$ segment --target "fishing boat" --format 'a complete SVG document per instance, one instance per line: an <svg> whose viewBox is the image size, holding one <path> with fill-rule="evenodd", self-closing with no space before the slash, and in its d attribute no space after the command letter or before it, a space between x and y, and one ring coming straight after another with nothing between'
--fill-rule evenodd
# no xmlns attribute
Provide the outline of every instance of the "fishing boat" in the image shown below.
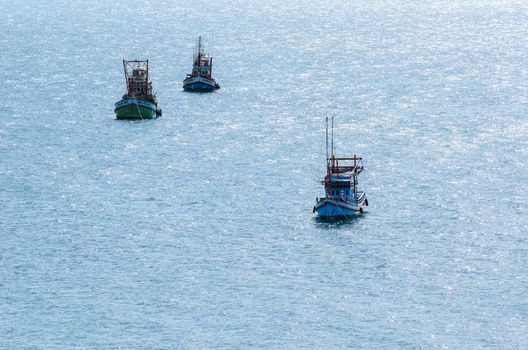
<svg viewBox="0 0 528 350"><path fill-rule="evenodd" d="M183 88L185 91L198 92L211 92L220 88L220 86L212 76L212 64L213 58L205 54L201 36L199 36L198 42L193 54L193 66L192 73L187 75L186 79L183 82Z"/></svg>
<svg viewBox="0 0 528 350"><path fill-rule="evenodd" d="M123 95L121 100L115 104L115 113L117 119L153 119L162 115L162 110L158 105L156 96L153 92L152 83L149 79L149 60L130 60L132 61L123 60L123 64L126 84L127 88L127 93Z"/></svg>
<svg viewBox="0 0 528 350"><path fill-rule="evenodd" d="M312 211L317 214L319 218L326 219L337 219L350 218L362 214L366 205L368 207L368 200L365 192L358 190L358 176L363 170L363 158L358 156L339 158L334 156L333 127L333 117L332 120L332 128L331 157L328 153L328 119L327 117L326 140L326 166L327 164L326 174L322 182L325 189L325 196L316 198L316 203Z"/></svg>

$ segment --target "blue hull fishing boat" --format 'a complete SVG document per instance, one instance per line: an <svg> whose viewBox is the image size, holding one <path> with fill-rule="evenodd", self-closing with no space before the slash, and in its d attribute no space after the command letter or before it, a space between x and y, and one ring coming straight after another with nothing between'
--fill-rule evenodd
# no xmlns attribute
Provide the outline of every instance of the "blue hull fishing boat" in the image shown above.
<svg viewBox="0 0 528 350"><path fill-rule="evenodd" d="M365 191L358 191L358 176L363 170L362 158L355 155L353 157L339 158L335 157L334 153L333 132L333 117L332 120L332 155L328 157L328 117L327 122L326 142L327 146L327 172L322 182L325 188L325 196L320 198L316 198L316 203L313 209L314 214L316 212L319 218L326 219L341 219L354 217L363 213L365 206L369 206Z"/></svg>
<svg viewBox="0 0 528 350"><path fill-rule="evenodd" d="M212 76L212 57L206 55L203 48L201 35L200 35L193 57L193 66L192 73L187 75L186 79L183 82L183 88L185 91L198 92L212 92L220 88L220 86Z"/></svg>

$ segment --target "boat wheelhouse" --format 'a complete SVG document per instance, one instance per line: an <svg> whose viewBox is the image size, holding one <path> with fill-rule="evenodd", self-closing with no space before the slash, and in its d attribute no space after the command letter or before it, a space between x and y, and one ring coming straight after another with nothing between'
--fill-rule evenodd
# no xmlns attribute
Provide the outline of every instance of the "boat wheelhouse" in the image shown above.
<svg viewBox="0 0 528 350"><path fill-rule="evenodd" d="M152 83L149 79L149 60L130 60L132 61L123 60L123 63L127 92L123 95L121 100L115 104L116 119L152 119L162 115L162 111L158 105L156 96L153 92Z"/></svg>
<svg viewBox="0 0 528 350"><path fill-rule="evenodd" d="M199 36L197 46L193 54L193 64L192 73L187 75L186 79L183 82L183 88L185 91L198 92L211 92L220 88L219 84L215 80L212 76L212 64L213 58L205 54L201 36Z"/></svg>
<svg viewBox="0 0 528 350"><path fill-rule="evenodd" d="M335 157L332 137L332 155L328 157L328 146L326 159L327 165L326 174L322 182L325 189L325 196L320 198L316 198L316 203L312 211L317 213L318 217L326 219L336 219L349 218L363 213L365 206L368 206L368 200L365 192L358 189L358 177L363 170L363 158L356 155L352 157ZM328 144L328 118L327 120L327 146ZM332 119L332 134L333 136L333 117Z"/></svg>

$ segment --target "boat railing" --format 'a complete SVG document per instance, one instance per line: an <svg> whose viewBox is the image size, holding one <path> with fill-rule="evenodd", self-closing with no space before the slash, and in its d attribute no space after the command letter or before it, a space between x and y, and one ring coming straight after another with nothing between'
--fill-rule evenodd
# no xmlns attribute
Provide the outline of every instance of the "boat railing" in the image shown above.
<svg viewBox="0 0 528 350"><path fill-rule="evenodd" d="M351 174L356 175L362 172L363 168L362 158L355 155L352 157L342 157L338 158L334 156L327 158L327 174L353 173ZM346 164L340 164L340 162L344 163ZM351 161L354 164L350 164Z"/></svg>
<svg viewBox="0 0 528 350"><path fill-rule="evenodd" d="M335 166L329 165L327 170L328 174L336 174L351 173L356 175L360 174L363 170L363 166L362 165L350 166L341 166L343 165Z"/></svg>

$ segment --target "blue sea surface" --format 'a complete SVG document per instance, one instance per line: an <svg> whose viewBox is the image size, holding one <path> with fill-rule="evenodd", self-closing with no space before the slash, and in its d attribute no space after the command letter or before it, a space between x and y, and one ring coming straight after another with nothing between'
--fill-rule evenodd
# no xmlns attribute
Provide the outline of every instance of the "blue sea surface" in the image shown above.
<svg viewBox="0 0 528 350"><path fill-rule="evenodd" d="M2 85L0 110L0 349L528 349L528 3L516 0L335 1L188 1L43 1L0 1L0 70ZM358 219L335 223L318 222L311 213L316 197L324 194L320 181L325 173L325 117L335 116L336 156L362 155L366 169L359 181L369 197L368 211ZM112 108L125 91L121 59L146 59L164 116L154 121L116 121ZM212 94L183 93L182 81L191 68L193 47L199 34L205 37L207 50L214 58L214 77L223 88Z"/></svg>

